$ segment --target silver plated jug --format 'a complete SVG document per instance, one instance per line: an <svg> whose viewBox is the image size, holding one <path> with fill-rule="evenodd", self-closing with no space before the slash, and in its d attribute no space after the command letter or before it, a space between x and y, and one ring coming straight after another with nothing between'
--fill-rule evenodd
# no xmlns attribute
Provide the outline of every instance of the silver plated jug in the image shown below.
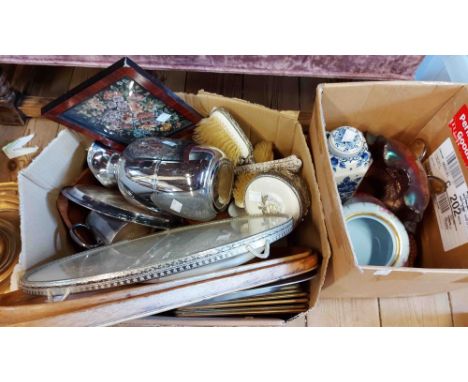
<svg viewBox="0 0 468 382"><path fill-rule="evenodd" d="M233 184L233 166L222 151L212 147L198 145L191 141L162 138L143 138L132 143L121 153L115 152L96 142L91 145L88 152L88 164L95 177L106 187L117 185L123 196L132 203L148 208L157 212L163 211L188 219L200 221L209 221L216 217L217 213L225 209L230 202Z"/></svg>

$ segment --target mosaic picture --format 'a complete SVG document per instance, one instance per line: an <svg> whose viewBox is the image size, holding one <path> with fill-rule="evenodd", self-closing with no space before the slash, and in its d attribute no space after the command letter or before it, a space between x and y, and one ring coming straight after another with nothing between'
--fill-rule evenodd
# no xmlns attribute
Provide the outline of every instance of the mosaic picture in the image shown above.
<svg viewBox="0 0 468 382"><path fill-rule="evenodd" d="M124 77L82 102L62 114L62 118L78 125L83 126L116 142L127 144L138 138L153 136L169 136L193 124L176 111L169 107L133 80L126 77Z"/></svg>

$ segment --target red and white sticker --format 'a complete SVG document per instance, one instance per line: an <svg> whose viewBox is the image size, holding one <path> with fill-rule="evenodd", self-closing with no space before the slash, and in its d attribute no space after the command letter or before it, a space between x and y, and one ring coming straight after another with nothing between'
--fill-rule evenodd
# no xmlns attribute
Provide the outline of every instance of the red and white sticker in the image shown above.
<svg viewBox="0 0 468 382"><path fill-rule="evenodd" d="M450 129L451 128L453 136L464 161L465 164L468 168L468 108L465 103L452 119L449 124Z"/></svg>
<svg viewBox="0 0 468 382"><path fill-rule="evenodd" d="M429 165L431 174L447 181L447 188L446 192L433 196L432 199L437 219L443 245L444 251L450 251L450 250L468 243L468 188L462 170L461 166L450 138L447 138L438 149L433 152L429 158Z"/></svg>

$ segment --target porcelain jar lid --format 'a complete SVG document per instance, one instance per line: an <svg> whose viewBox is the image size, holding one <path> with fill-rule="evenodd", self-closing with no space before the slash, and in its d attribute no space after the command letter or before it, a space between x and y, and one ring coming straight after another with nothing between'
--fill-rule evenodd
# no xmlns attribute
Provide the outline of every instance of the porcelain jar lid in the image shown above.
<svg viewBox="0 0 468 382"><path fill-rule="evenodd" d="M400 267L407 263L410 250L410 246L409 237L403 225L395 215L380 204L356 198L347 202L343 208L343 212L346 223L347 230L353 250L356 261L359 266L389 266Z"/></svg>
<svg viewBox="0 0 468 382"><path fill-rule="evenodd" d="M330 132L328 139L328 147L330 152L338 157L351 158L357 155L366 148L366 141L364 136L362 132L355 128L350 126L341 126Z"/></svg>
<svg viewBox="0 0 468 382"><path fill-rule="evenodd" d="M232 265L232 259L241 255L245 261L246 252L261 258L268 256L269 244L284 237L293 230L293 222L291 218L283 215L247 217L223 220L169 230L138 239L120 242L109 246L101 247L56 260L28 271L19 285L27 293L38 295L55 296L122 286L161 278L165 281L176 274L193 276L193 270L200 269L214 270L213 266L218 265L220 270Z"/></svg>

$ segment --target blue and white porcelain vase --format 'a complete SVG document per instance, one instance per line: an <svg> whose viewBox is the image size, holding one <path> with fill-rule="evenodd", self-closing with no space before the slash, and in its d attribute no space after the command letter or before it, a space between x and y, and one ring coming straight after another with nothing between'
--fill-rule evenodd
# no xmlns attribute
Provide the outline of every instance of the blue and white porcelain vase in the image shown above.
<svg viewBox="0 0 468 382"><path fill-rule="evenodd" d="M344 203L353 196L372 162L372 160L365 137L358 129L350 126L341 126L334 130L327 133L328 146L331 164L334 173L334 177L342 203Z"/></svg>

